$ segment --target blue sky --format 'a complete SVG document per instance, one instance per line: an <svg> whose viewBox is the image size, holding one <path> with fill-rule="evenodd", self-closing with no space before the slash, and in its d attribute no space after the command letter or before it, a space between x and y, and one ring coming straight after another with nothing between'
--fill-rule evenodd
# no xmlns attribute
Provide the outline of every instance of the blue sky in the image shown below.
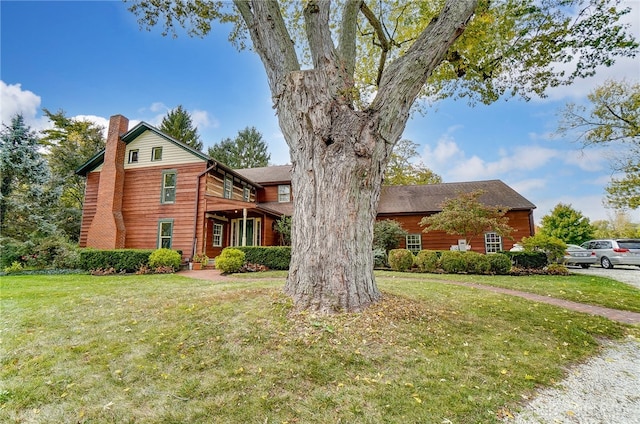
<svg viewBox="0 0 640 424"><path fill-rule="evenodd" d="M149 32L139 28L135 18L122 2L72 1L66 2L0 1L1 41L0 65L1 115L3 124L19 111L34 129L45 129L49 124L42 116L42 107L54 111L62 109L70 116L87 118L103 124L114 114L126 115L134 124L141 120L157 126L169 109L181 104L191 113L206 147L234 135L246 126L255 126L268 144L273 164L283 164L289 161L288 150L275 116L263 67L257 55L249 51L239 52L227 42L228 28L216 28L207 38L161 37L159 29ZM613 67L604 69L594 78L548 92L549 98L525 102L517 99L501 100L491 105L470 106L463 101L443 101L423 115L416 113L409 122L403 136L419 144L423 163L442 176L445 182L501 179L538 206L534 214L537 222L558 203L568 203L592 220L612 218L614 212L603 207L604 188L612 176L610 164L611 149L582 149L571 137L561 138L555 135L559 112L566 102L581 103L593 88L607 79L626 79L636 83L640 78L640 58L618 61ZM640 40L640 1L630 1L625 4L633 8L631 16L626 16L635 36ZM633 211L629 218L640 223L640 211Z"/></svg>

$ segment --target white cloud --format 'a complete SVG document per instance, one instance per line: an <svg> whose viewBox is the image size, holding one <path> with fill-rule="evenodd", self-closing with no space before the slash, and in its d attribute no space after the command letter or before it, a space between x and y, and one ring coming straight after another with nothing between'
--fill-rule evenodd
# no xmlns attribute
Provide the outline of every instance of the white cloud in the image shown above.
<svg viewBox="0 0 640 424"><path fill-rule="evenodd" d="M601 171L607 167L611 159L606 151L600 150L582 149L580 150L572 150L567 152L563 162L569 165L576 166L585 171L594 172Z"/></svg>
<svg viewBox="0 0 640 424"><path fill-rule="evenodd" d="M199 128L208 128L206 127L219 128L219 121L215 118L208 115L210 114L206 111L195 109L193 111L189 112L192 118L193 125Z"/></svg>
<svg viewBox="0 0 640 424"><path fill-rule="evenodd" d="M164 104L165 103L159 102L155 102L150 105L149 110L154 113L161 112L165 113L171 109Z"/></svg>
<svg viewBox="0 0 640 424"><path fill-rule="evenodd" d="M22 114L26 124L36 130L41 130L48 127L47 120L37 116L41 102L41 97L28 90L23 90L21 84L7 84L0 79L0 110L1 122L8 125L16 114Z"/></svg>
<svg viewBox="0 0 640 424"><path fill-rule="evenodd" d="M77 115L71 118L80 121L88 121L100 126L103 127L103 134L106 138L109 124L109 120L110 119L94 115Z"/></svg>

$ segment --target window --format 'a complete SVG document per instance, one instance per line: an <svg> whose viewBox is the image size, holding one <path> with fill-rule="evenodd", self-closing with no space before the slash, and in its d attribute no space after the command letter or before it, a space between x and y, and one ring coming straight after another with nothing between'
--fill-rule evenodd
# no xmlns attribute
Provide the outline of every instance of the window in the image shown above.
<svg viewBox="0 0 640 424"><path fill-rule="evenodd" d="M226 175L224 180L224 184L223 197L227 199L232 199L233 195L233 177L229 175Z"/></svg>
<svg viewBox="0 0 640 424"><path fill-rule="evenodd" d="M137 149L135 150L130 150L129 153L128 162L131 163L137 163L138 161L138 155L139 151Z"/></svg>
<svg viewBox="0 0 640 424"><path fill-rule="evenodd" d="M290 185L279 185L278 188L278 202L290 202L290 192L291 190Z"/></svg>
<svg viewBox="0 0 640 424"><path fill-rule="evenodd" d="M161 203L174 203L176 195L176 189L177 175L176 171L163 171L162 180L162 184Z"/></svg>
<svg viewBox="0 0 640 424"><path fill-rule="evenodd" d="M410 234L406 236L406 248L415 254L422 250L421 238L421 234Z"/></svg>
<svg viewBox="0 0 640 424"><path fill-rule="evenodd" d="M485 233L485 253L494 253L499 252L503 250L502 245L502 241L501 236L495 233L491 232L489 233Z"/></svg>
<svg viewBox="0 0 640 424"><path fill-rule="evenodd" d="M157 248L166 248L170 249L172 244L173 219L167 220L160 220L158 226L158 235Z"/></svg>
<svg viewBox="0 0 640 424"><path fill-rule="evenodd" d="M158 161L162 160L162 147L153 147L152 150L152 155L151 160L154 161Z"/></svg>
<svg viewBox="0 0 640 424"><path fill-rule="evenodd" d="M250 190L248 187L244 187L243 190L243 200L246 202L250 201Z"/></svg>
<svg viewBox="0 0 640 424"><path fill-rule="evenodd" d="M217 224L217 223L213 225L213 244L212 242L213 247L221 247L222 245L223 228L223 224Z"/></svg>

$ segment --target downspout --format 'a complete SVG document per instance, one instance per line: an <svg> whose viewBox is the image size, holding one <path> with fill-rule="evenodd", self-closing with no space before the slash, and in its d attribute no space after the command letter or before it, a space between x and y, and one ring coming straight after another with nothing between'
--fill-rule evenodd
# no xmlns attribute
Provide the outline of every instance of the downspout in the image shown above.
<svg viewBox="0 0 640 424"><path fill-rule="evenodd" d="M194 220L192 249L191 258L195 257L197 246L197 228L199 207L200 183L201 177L208 173L213 169L217 167L217 163L213 162L215 163L197 176L196 187L196 194L194 212Z"/></svg>

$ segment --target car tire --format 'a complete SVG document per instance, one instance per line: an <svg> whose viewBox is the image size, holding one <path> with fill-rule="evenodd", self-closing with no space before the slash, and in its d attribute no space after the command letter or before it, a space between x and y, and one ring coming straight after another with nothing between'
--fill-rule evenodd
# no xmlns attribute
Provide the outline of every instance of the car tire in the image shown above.
<svg viewBox="0 0 640 424"><path fill-rule="evenodd" d="M606 269L613 269L614 267L608 257L605 256L601 258L601 266Z"/></svg>
<svg viewBox="0 0 640 424"><path fill-rule="evenodd" d="M590 264L580 264L581 268L584 269L588 269L590 266Z"/></svg>

